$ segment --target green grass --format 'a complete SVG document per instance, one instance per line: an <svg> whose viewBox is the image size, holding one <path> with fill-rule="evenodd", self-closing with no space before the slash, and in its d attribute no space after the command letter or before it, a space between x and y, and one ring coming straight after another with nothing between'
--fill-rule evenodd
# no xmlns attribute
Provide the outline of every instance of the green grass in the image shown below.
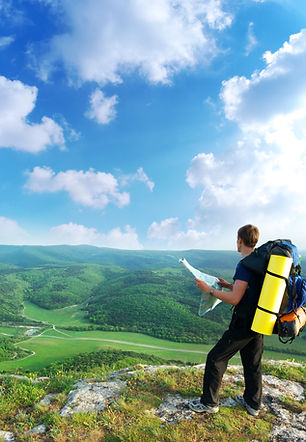
<svg viewBox="0 0 306 442"><path fill-rule="evenodd" d="M202 346L195 344L181 344L132 333L102 332L97 331L81 332L68 332L63 329L63 333L69 334L69 337L57 331L51 330L46 330L42 336L38 336L22 342L18 345L36 354L22 360L0 362L0 371L12 371L22 368L32 370L44 367L54 361L59 361L78 353L97 351L103 349L115 349L135 351L151 354L167 359L174 360L180 360L184 362L201 363L205 361L205 352L209 351L210 346ZM183 352L179 350L186 350L189 352ZM111 340L117 341L119 342L111 342Z"/></svg>
<svg viewBox="0 0 306 442"><path fill-rule="evenodd" d="M92 331L90 332L81 332L63 331L73 337L78 338L91 337L89 338L111 339L120 341L133 342L137 344L150 345L162 347L167 347L176 350L161 350L129 345L128 343L100 343L104 347L108 347L120 349L130 349L149 352L156 355L164 358L180 360L193 363L200 363L205 361L205 353L211 349L212 345L178 343L154 338L146 335L133 333ZM84 313L80 310L80 306L74 306L66 308L54 310L45 310L27 301L26 300L24 313L26 317L47 322L58 327L92 325L83 317ZM305 345L305 341L299 337L295 340L293 344L287 345L280 343L277 336L265 337L265 345L267 348L264 352L264 358L279 360L294 359L301 362L306 362ZM185 353L177 351L177 349L187 349L199 352L199 354ZM34 351L41 353L40 347L43 346L43 340ZM99 345L96 343L90 342L91 351ZM57 342L57 346L65 348L70 346ZM85 344L80 342L80 351L75 350L80 353ZM232 361L235 363L240 360L239 356ZM295 353L300 351L305 353L300 355ZM67 348L70 356L71 349ZM73 347L75 349L75 342Z"/></svg>
<svg viewBox="0 0 306 442"><path fill-rule="evenodd" d="M15 327L0 327L0 334L12 336L15 336L21 332L21 330L27 330L27 328Z"/></svg>
<svg viewBox="0 0 306 442"><path fill-rule="evenodd" d="M48 441L97 441L178 442L185 440L191 442L214 441L248 441L253 440L268 441L274 417L268 412L262 413L259 419L251 418L242 407L220 407L220 412L215 415L193 415L191 419L183 419L176 423L165 423L149 412L158 407L169 394L174 395L179 394L186 399L200 394L203 372L191 369L183 370L170 369L148 374L140 370L128 380L127 387L120 397L99 413L77 413L68 418L60 416L59 412L66 402L67 393L71 388L74 378L56 374L52 382L45 380L36 385L24 379L0 378L2 393L0 397L0 429L15 432L19 441L41 440ZM47 434L38 436L24 434L43 421L46 425ZM37 402L46 394L55 391L60 394L53 399L50 404L37 406ZM221 397L233 396L236 392L236 387L229 392L226 381L221 388Z"/></svg>
<svg viewBox="0 0 306 442"><path fill-rule="evenodd" d="M19 347L28 351L32 355L19 360L5 361L0 363L0 371L17 371L21 369L30 370L42 369L53 362L63 360L76 354L109 349L127 350L149 354L168 360L174 360L194 364L205 363L206 355L213 345L181 343L164 340L141 334L125 332L90 331L74 331L62 329L58 327L88 325L79 306L74 306L56 310L45 310L29 302L25 302L25 309L24 313L26 317L49 323L50 327L39 336L40 332L30 338L20 339ZM302 362L306 362L306 356L295 354L294 350L303 351L304 340L297 338L293 345L282 345L275 336L265 338L265 344L270 348L264 352L264 359L284 360L288 359ZM19 327L1 327L0 332L15 336L26 330ZM241 364L240 357L238 353L229 363L233 364ZM53 329L51 324L55 325L58 329Z"/></svg>
<svg viewBox="0 0 306 442"><path fill-rule="evenodd" d="M76 354L107 349L116 349L140 352L154 355L167 360L175 360L193 364L204 363L206 359L206 353L211 349L211 345L176 343L139 334L123 332L114 332L92 331L81 332L61 330L54 330L50 328L45 331L42 336L35 336L27 340L22 341L19 346L35 354L24 359L19 360L0 362L0 371L15 371L19 369L33 370L43 368L53 362L63 360ZM264 353L264 359L292 359L292 352L282 353L269 351ZM231 359L230 363L235 364L241 364L239 354ZM303 361L302 357L296 357L295 361Z"/></svg>
<svg viewBox="0 0 306 442"><path fill-rule="evenodd" d="M74 306L53 310L47 310L36 305L28 301L24 301L24 314L27 318L34 319L38 321L48 322L49 324L53 324L56 326L76 326L93 325L84 318L84 312L80 310L80 306Z"/></svg>

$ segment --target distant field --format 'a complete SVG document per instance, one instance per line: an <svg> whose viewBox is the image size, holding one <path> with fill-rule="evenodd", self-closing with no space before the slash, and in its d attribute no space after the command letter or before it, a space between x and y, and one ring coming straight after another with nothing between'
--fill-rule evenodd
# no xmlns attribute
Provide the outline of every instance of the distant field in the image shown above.
<svg viewBox="0 0 306 442"><path fill-rule="evenodd" d="M178 360L195 364L205 362L207 352L211 349L211 345L190 344L178 343L158 339L144 335L131 333L93 331L85 332L68 332L64 330L54 330L50 328L44 332L42 336L33 337L20 343L20 347L27 349L36 354L19 361L0 362L0 370L5 371L14 371L19 368L33 370L44 367L54 361L60 361L75 354L113 348L124 350L128 350L156 355L165 359ZM294 359L293 353L282 353L268 351L264 353L264 359ZM231 359L231 364L240 364L240 357L238 356ZM306 357L294 357L298 361L306 361ZM284 345L284 349L288 350Z"/></svg>
<svg viewBox="0 0 306 442"><path fill-rule="evenodd" d="M5 335L14 336L19 333L20 333L21 328L19 327L0 327L0 336L1 334ZM24 330L26 330L25 328Z"/></svg>
<svg viewBox="0 0 306 442"><path fill-rule="evenodd" d="M46 331L42 336L33 337L20 343L20 347L36 353L34 355L18 361L0 362L0 370L6 370L11 371L19 368L23 368L31 370L44 367L54 361L58 361L78 353L81 353L113 348L118 349L135 351L152 354L159 356L166 359L179 360L186 362L201 363L205 361L205 352L209 351L210 346L199 345L195 344L182 344L161 340L143 335L131 333L109 332L95 331L91 332L68 332L64 330L56 331L51 329Z"/></svg>
<svg viewBox="0 0 306 442"><path fill-rule="evenodd" d="M26 300L24 303L25 308L24 311L24 315L28 318L50 323L60 327L71 326L81 326L90 324L84 317L84 312L81 311L79 306L73 306L55 310L47 310L40 307Z"/></svg>
<svg viewBox="0 0 306 442"><path fill-rule="evenodd" d="M297 352L301 352L306 353L306 341L300 336L296 337L292 344L282 344L279 340L278 336L277 335L273 335L271 336L265 336L264 339L264 344L266 348L270 346L276 347L282 351L286 351L286 353L291 354L291 358L295 358L298 359L302 357L300 356L294 356L296 351ZM306 360L306 354L305 355L304 360ZM301 334L306 333L306 330Z"/></svg>
<svg viewBox="0 0 306 442"><path fill-rule="evenodd" d="M0 371L14 371L20 368L31 370L42 368L55 361L59 361L79 353L98 351L102 349L113 349L128 350L156 355L162 358L196 364L205 362L207 352L211 349L213 345L193 344L167 341L142 334L123 332L89 331L72 331L59 328L71 325L80 326L89 324L83 316L79 306L74 306L56 310L46 310L34 305L29 302L25 302L25 309L24 313L27 317L49 323L50 327L42 333L38 332L29 339L20 341L19 346L30 351L33 354L21 360L0 362ZM287 359L305 362L306 356L295 355L294 351L305 351L304 347L305 341L300 338L296 339L293 345L284 345L279 342L277 336L265 337L265 345L280 348L282 352L268 350L264 351L264 359ZM0 332L10 335L15 335L20 331L20 327L1 327ZM241 364L239 355L231 360L231 364Z"/></svg>

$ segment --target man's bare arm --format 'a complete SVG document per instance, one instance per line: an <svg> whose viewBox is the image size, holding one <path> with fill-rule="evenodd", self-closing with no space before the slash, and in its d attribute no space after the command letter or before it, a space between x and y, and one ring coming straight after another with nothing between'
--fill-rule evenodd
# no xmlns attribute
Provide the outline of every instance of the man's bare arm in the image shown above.
<svg viewBox="0 0 306 442"><path fill-rule="evenodd" d="M248 286L248 282L240 280L235 280L234 285L233 283L232 291L226 292L216 289L214 289L213 296L221 300L222 301L232 305L237 305L240 301L245 293ZM209 294L212 289L212 287L207 284L203 281L201 281L195 278L198 287L202 290Z"/></svg>

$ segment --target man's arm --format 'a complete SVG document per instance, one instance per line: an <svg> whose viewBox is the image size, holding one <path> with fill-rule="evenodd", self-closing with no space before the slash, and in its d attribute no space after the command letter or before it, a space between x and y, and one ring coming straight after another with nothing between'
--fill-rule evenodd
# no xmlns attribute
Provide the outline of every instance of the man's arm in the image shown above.
<svg viewBox="0 0 306 442"><path fill-rule="evenodd" d="M213 296L221 300L222 301L232 305L237 305L243 297L248 286L248 282L240 280L235 280L234 285L233 283L232 291L226 292L220 290L214 289ZM198 287L207 293L210 293L212 287L207 284L203 281L199 280L195 278Z"/></svg>

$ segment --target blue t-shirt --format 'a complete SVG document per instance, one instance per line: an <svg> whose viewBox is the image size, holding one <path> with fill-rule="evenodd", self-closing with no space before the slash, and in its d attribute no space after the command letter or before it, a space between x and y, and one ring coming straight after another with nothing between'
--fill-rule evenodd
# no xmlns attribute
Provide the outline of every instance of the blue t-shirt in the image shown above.
<svg viewBox="0 0 306 442"><path fill-rule="evenodd" d="M240 305L248 303L250 304L257 305L262 285L263 279L262 277L246 268L243 264L241 260L237 265L235 273L233 279L238 280L246 281L248 283L248 287L240 302L239 303Z"/></svg>

